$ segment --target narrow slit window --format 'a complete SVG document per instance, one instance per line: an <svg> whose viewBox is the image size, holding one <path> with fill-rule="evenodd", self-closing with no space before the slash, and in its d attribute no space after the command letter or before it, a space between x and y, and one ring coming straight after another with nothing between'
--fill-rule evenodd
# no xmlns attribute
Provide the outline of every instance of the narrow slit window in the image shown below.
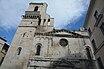
<svg viewBox="0 0 104 69"><path fill-rule="evenodd" d="M91 29L89 27L88 31L90 37L91 35Z"/></svg>
<svg viewBox="0 0 104 69"><path fill-rule="evenodd" d="M46 20L47 19L44 19L44 24Z"/></svg>
<svg viewBox="0 0 104 69"><path fill-rule="evenodd" d="M48 26L50 26L50 19L48 19Z"/></svg>
<svg viewBox="0 0 104 69"><path fill-rule="evenodd" d="M23 36L24 37L26 33L24 33Z"/></svg>
<svg viewBox="0 0 104 69"><path fill-rule="evenodd" d="M39 19L38 24L39 26L41 23L41 19Z"/></svg>
<svg viewBox="0 0 104 69"><path fill-rule="evenodd" d="M0 62L0 66L1 65L4 59L4 57L2 57Z"/></svg>
<svg viewBox="0 0 104 69"><path fill-rule="evenodd" d="M39 45L38 43L36 51L36 55L40 55L41 47L40 43Z"/></svg>
<svg viewBox="0 0 104 69"><path fill-rule="evenodd" d="M22 48L20 46L17 50L17 55L20 55Z"/></svg>

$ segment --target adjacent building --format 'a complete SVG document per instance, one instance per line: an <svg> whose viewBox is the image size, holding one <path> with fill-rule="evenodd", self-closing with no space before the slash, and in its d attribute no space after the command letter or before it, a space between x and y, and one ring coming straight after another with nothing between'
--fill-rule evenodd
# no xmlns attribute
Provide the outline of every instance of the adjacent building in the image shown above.
<svg viewBox="0 0 104 69"><path fill-rule="evenodd" d="M23 15L23 17L15 35L12 42L10 47L4 60L4 61L1 66L1 69L96 69L95 62L95 60L92 49L91 44L88 33L84 31L84 29L79 30L81 31L75 31L60 29L55 29L54 26L54 18L50 18L50 17L46 12L46 10L48 5L45 3L30 3L28 8L26 12L25 10L25 15Z"/></svg>
<svg viewBox="0 0 104 69"><path fill-rule="evenodd" d="M9 45L5 43L0 51L0 65L1 65L4 59L9 47Z"/></svg>
<svg viewBox="0 0 104 69"><path fill-rule="evenodd" d="M2 63L4 58L9 47L6 43L6 40L4 38L0 37L0 66Z"/></svg>
<svg viewBox="0 0 104 69"><path fill-rule="evenodd" d="M94 51L94 54L98 63L98 65L99 69L104 69L104 0L91 0L87 14L85 21L84 27L86 28L89 34L91 42L92 42L92 46Z"/></svg>
<svg viewBox="0 0 104 69"><path fill-rule="evenodd" d="M6 40L4 38L0 37L0 50L1 52L2 48L6 42Z"/></svg>

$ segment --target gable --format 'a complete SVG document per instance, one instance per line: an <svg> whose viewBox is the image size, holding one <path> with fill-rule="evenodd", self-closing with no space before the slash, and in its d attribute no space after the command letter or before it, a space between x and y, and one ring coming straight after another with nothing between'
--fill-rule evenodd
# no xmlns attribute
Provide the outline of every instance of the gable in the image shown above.
<svg viewBox="0 0 104 69"><path fill-rule="evenodd" d="M55 34L62 35L60 34L65 35L74 35L72 33L64 32L66 31L62 31L61 32L57 32L53 33Z"/></svg>
<svg viewBox="0 0 104 69"><path fill-rule="evenodd" d="M88 39L88 36L81 35L77 33L73 32L75 31L65 30L64 29L58 30L57 29L49 32L41 33L34 33L37 35L50 36L63 37L67 37L80 38L87 37Z"/></svg>
<svg viewBox="0 0 104 69"><path fill-rule="evenodd" d="M72 31L68 30L63 30L65 29L57 30L57 29L46 33L49 34L60 35L64 35L77 36L77 35L81 36L81 35Z"/></svg>

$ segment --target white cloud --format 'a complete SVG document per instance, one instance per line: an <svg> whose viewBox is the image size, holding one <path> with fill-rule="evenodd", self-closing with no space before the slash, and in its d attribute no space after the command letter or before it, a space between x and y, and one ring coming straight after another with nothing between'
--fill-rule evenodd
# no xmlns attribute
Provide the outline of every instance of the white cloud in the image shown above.
<svg viewBox="0 0 104 69"><path fill-rule="evenodd" d="M86 11L88 7L90 0L50 0L52 1L48 0L36 0L37 2L41 2L39 1L43 2L44 2L44 1L48 3L48 12L51 16L52 17L56 18L55 19L55 27L58 28L63 28L63 26L65 26L69 24L75 23L75 21L77 21Z"/></svg>
<svg viewBox="0 0 104 69"><path fill-rule="evenodd" d="M19 25L21 17L21 16L24 12L25 8L26 10L26 5L28 5L28 1L22 0L16 0L18 1L14 0L0 0L0 27L2 27L6 29L11 29L15 28Z"/></svg>
<svg viewBox="0 0 104 69"><path fill-rule="evenodd" d="M24 13L24 12L28 6L28 3L32 1L37 2L44 2L48 3L48 9L47 11L49 15L53 18L55 18L55 27L58 28L62 28L62 27L72 23L77 20L83 15L87 8L90 0L34 0L36 1L32 0L0 0L0 26L3 27L7 28L8 29L15 28L19 25L22 13L23 15Z"/></svg>

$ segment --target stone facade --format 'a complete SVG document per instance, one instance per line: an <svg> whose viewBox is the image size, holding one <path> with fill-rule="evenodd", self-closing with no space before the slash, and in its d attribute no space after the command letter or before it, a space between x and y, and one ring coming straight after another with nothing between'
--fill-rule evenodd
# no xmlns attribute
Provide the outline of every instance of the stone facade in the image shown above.
<svg viewBox="0 0 104 69"><path fill-rule="evenodd" d="M0 52L0 65L1 65L4 59L9 47L9 45L5 43L2 48Z"/></svg>
<svg viewBox="0 0 104 69"><path fill-rule="evenodd" d="M2 53L3 46L5 45L6 41L6 40L1 37L0 38L0 66L5 56L6 55Z"/></svg>
<svg viewBox="0 0 104 69"><path fill-rule="evenodd" d="M0 50L1 52L2 48L6 42L6 40L1 37L0 38Z"/></svg>
<svg viewBox="0 0 104 69"><path fill-rule="evenodd" d="M18 28L18 29L14 37L10 47L4 60L3 64L1 65L1 69L96 69L96 67L94 65L94 57L93 52L91 46L91 45L88 34L84 30L78 31L73 31L61 29L54 29L54 19L49 16L46 12L47 4L45 3L31 3L30 2L29 7L23 16L21 23Z"/></svg>
<svg viewBox="0 0 104 69"><path fill-rule="evenodd" d="M91 1L88 11L84 26L87 30L90 36L90 39L92 43L92 47L94 51L94 54L98 63L98 68L100 69L104 69L104 53L103 55L104 51L104 0L91 0Z"/></svg>

